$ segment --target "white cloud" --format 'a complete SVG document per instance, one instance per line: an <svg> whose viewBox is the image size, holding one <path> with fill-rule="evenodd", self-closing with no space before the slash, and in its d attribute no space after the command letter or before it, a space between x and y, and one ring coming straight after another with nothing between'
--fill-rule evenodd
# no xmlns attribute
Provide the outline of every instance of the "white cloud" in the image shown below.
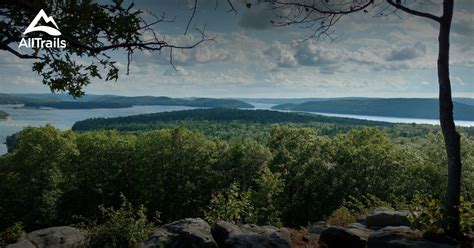
<svg viewBox="0 0 474 248"><path fill-rule="evenodd" d="M399 61L417 59L415 58L421 57L425 55L427 49L426 45L421 42L417 42L412 46L406 47L402 47L393 49L387 57L387 61Z"/></svg>

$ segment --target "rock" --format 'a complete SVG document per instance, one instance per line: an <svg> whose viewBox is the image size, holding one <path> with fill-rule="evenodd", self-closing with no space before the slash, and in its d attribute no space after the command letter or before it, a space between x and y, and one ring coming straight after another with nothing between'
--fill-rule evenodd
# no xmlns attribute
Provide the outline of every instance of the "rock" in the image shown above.
<svg viewBox="0 0 474 248"><path fill-rule="evenodd" d="M372 231L363 227L355 226L346 228L335 226L333 226L328 228L322 232L319 239L319 243L321 247L332 248L345 248L349 247L354 248L365 248L367 243L368 238Z"/></svg>
<svg viewBox="0 0 474 248"><path fill-rule="evenodd" d="M358 215L356 218L356 222L359 223L364 224L365 222L366 215Z"/></svg>
<svg viewBox="0 0 474 248"><path fill-rule="evenodd" d="M291 239L289 231L285 228L278 228L270 226L245 225L240 227L236 225L222 221L218 221L211 230L214 238L220 247L231 248L289 248L291 243Z"/></svg>
<svg viewBox="0 0 474 248"><path fill-rule="evenodd" d="M6 246L6 248L35 248L37 247L33 245L30 241L22 239L21 241L20 239L17 243L11 244Z"/></svg>
<svg viewBox="0 0 474 248"><path fill-rule="evenodd" d="M207 222L199 218L187 218L164 225L154 231L150 238L142 244L142 247L158 247L162 246L172 248L216 248L218 247L211 234L211 228Z"/></svg>
<svg viewBox="0 0 474 248"><path fill-rule="evenodd" d="M420 231L411 229L411 228L403 226L397 227L386 227L375 232L370 235L368 240L368 244L367 248L454 248L454 246L449 245L445 244L435 243L429 241L422 238L422 234Z"/></svg>
<svg viewBox="0 0 474 248"><path fill-rule="evenodd" d="M372 213L366 216L364 223L369 228L377 230L389 226L410 226L410 222L408 218L409 213L405 211L396 211L384 208L379 208Z"/></svg>
<svg viewBox="0 0 474 248"><path fill-rule="evenodd" d="M319 234L326 229L330 227L330 225L323 221L320 221L313 224L309 225L308 226L308 233L313 234Z"/></svg>
<svg viewBox="0 0 474 248"><path fill-rule="evenodd" d="M225 246L225 242L229 237L231 235L238 235L242 234L242 230L236 225L228 222L222 221L218 221L212 228L212 234L219 247L223 247Z"/></svg>
<svg viewBox="0 0 474 248"><path fill-rule="evenodd" d="M84 232L79 229L67 226L62 226L60 227L53 227L34 231L28 234L23 238L16 243L6 246L6 248L28 248L32 247L37 248L67 248L78 247L84 239Z"/></svg>

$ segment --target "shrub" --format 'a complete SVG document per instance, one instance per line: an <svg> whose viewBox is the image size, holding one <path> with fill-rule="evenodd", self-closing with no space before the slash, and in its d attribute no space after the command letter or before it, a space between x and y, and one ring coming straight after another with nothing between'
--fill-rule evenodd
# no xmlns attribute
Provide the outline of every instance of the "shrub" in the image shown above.
<svg viewBox="0 0 474 248"><path fill-rule="evenodd" d="M442 232L444 223L443 220L444 208L443 201L429 196L425 196L417 194L410 205L412 214L411 219L412 225L416 228L425 231L440 233ZM461 232L466 235L470 233L474 232L474 203L461 197L460 212L460 216Z"/></svg>
<svg viewBox="0 0 474 248"><path fill-rule="evenodd" d="M441 233L443 229L443 215L444 209L443 205L441 201L430 196L424 196L420 194L416 194L414 198L409 206L411 214L410 220L415 228L426 231L438 233Z"/></svg>
<svg viewBox="0 0 474 248"><path fill-rule="evenodd" d="M344 207L339 207L341 208L336 209L326 220L327 223L331 225L346 226L349 224L353 223L357 220L356 219L355 215L348 209Z"/></svg>
<svg viewBox="0 0 474 248"><path fill-rule="evenodd" d="M1 233L0 246L1 247L5 244L9 244L17 242L18 239L24 237L25 233L23 223L19 222L18 222L13 225L7 228Z"/></svg>
<svg viewBox="0 0 474 248"><path fill-rule="evenodd" d="M219 220L229 221L236 224L249 223L253 223L253 211L254 211L250 198L251 196L249 191L242 192L238 184L234 182L230 186L230 187L222 192L218 192L213 195L207 212L205 214L205 218L208 222L213 223Z"/></svg>
<svg viewBox="0 0 474 248"><path fill-rule="evenodd" d="M99 207L101 215L100 220L94 220L86 227L88 232L86 236L85 247L91 247L122 248L126 247L131 248L139 247L140 243L147 239L153 228L153 223L148 222L146 216L146 209L142 206L134 209L129 202L125 199L120 209L116 210L112 208Z"/></svg>
<svg viewBox="0 0 474 248"><path fill-rule="evenodd" d="M393 208L391 204L375 196L370 194L367 194L359 198L357 198L350 196L347 198L350 200L344 201L343 206L350 210L353 213L357 216L360 215L365 215L373 211L374 209L383 207L386 208Z"/></svg>

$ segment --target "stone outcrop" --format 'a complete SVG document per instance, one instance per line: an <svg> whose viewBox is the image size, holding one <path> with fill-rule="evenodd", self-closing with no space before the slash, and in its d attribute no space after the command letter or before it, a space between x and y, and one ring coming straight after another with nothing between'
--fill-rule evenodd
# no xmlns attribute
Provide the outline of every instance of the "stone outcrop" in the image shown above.
<svg viewBox="0 0 474 248"><path fill-rule="evenodd" d="M340 248L349 247L358 248L362 248L366 247L368 237L360 236L349 229L337 226L333 226L328 228L321 233L318 243L324 248Z"/></svg>
<svg viewBox="0 0 474 248"><path fill-rule="evenodd" d="M410 222L408 218L409 213L405 211L396 211L385 208L380 208L375 210L370 214L366 216L363 223L368 227L372 229L380 229L389 226L410 226Z"/></svg>
<svg viewBox="0 0 474 248"><path fill-rule="evenodd" d="M411 229L411 228L403 226L396 227L386 227L377 231L370 235L368 242L368 247L373 248L454 248L455 246L447 245L449 244L434 243L422 238L422 234L420 231Z"/></svg>
<svg viewBox="0 0 474 248"><path fill-rule="evenodd" d="M343 227L337 226L331 226L324 222L318 222L309 226L306 233L293 236L293 240L288 229L271 226L243 225L237 225L220 220L211 227L207 222L199 218L187 218L167 224L155 229L146 241L142 242L140 247L191 248L288 248L294 245L298 247L306 247L310 244L315 245L317 241L320 247L327 248L440 248L451 248L455 246L436 236L424 234L407 226L405 213L386 209L378 209L361 220ZM79 247L85 239L85 232L76 228L65 226L42 229L29 233L14 244L10 244L5 248L68 248ZM298 230L292 230L293 235Z"/></svg>
<svg viewBox="0 0 474 248"><path fill-rule="evenodd" d="M271 226L244 225L240 227L229 222L219 221L213 226L212 231L213 236L219 246L219 247L232 248L268 248L272 247L277 248L287 248L291 247L291 240L289 231L285 228L278 228Z"/></svg>
<svg viewBox="0 0 474 248"><path fill-rule="evenodd" d="M456 246L445 243L433 242L433 240L428 240L424 238L422 232L409 227L410 223L408 220L408 213L400 211L395 211L388 209L376 209L362 220L344 227L336 226L327 226L321 223L317 225L311 225L309 231L320 233L319 242L320 246L326 248L342 248L346 247L361 248L433 248L437 247L442 248L452 248Z"/></svg>
<svg viewBox="0 0 474 248"><path fill-rule="evenodd" d="M62 226L58 227L53 227L39 230L31 232L21 239L16 243L6 246L6 248L69 248L78 247L84 239L84 232L79 229L67 226Z"/></svg>
<svg viewBox="0 0 474 248"><path fill-rule="evenodd" d="M193 248L216 248L218 247L211 234L211 228L209 224L200 218L187 218L164 225L154 231L150 238L142 244L142 247L155 247L184 248L188 247Z"/></svg>

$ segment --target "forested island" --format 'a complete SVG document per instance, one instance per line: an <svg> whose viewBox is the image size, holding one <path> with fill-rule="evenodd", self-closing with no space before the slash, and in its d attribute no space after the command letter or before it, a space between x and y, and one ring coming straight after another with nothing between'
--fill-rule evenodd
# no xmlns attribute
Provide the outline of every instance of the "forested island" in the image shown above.
<svg viewBox="0 0 474 248"><path fill-rule="evenodd" d="M391 117L414 118L439 119L439 113L438 100L434 99L401 98L379 99L365 99L343 99L319 101L311 101L297 104L291 103L282 104L272 107L273 109L299 111L317 112L343 114L361 115L382 116ZM456 120L465 120L470 121L474 120L474 106L462 103L454 102L454 116ZM463 102L469 102L466 98Z"/></svg>
<svg viewBox="0 0 474 248"><path fill-rule="evenodd" d="M239 122L249 124L267 124L300 123L329 123L341 125L347 125L388 126L393 124L385 122L368 121L349 118L331 117L311 114L282 112L267 110L245 110L216 108L210 109L201 109L177 111L121 117L111 118L94 118L76 122L72 128L74 131L83 131L109 129L110 130L115 129L123 131L129 130L136 131L157 129L159 123L167 123L192 122L207 121L215 123L222 123Z"/></svg>
<svg viewBox="0 0 474 248"><path fill-rule="evenodd" d="M6 119L9 115L9 114L3 111L0 111L0 119Z"/></svg>
<svg viewBox="0 0 474 248"><path fill-rule="evenodd" d="M382 129L394 138L407 138L413 136L422 136L438 130L437 126L422 124L397 124L385 122L363 120L350 118L332 117L306 113L284 112L265 110L247 110L214 108L215 109L202 109L175 111L151 114L144 114L124 117L108 118L94 118L76 122L71 129L79 132L89 131L114 130L125 132L140 132L173 127L177 125L183 126L190 129L200 131L208 136L226 140L240 138L260 138L270 133L272 126L278 124L312 128L318 130L318 133L324 135L333 135L341 132L345 132L357 127L376 127ZM459 130L467 135L474 136L474 127L458 127Z"/></svg>

